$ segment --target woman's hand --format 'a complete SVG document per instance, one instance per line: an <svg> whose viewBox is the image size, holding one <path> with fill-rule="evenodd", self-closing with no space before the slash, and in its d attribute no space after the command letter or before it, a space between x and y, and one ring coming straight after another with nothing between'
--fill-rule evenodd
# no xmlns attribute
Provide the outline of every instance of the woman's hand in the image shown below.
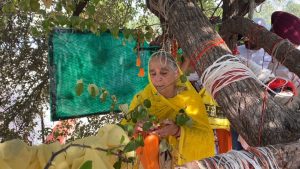
<svg viewBox="0 0 300 169"><path fill-rule="evenodd" d="M171 135L176 137L180 136L180 127L174 123L174 121L166 119L162 122L161 123L161 127L153 131L154 134L156 134L161 137L166 137Z"/></svg>

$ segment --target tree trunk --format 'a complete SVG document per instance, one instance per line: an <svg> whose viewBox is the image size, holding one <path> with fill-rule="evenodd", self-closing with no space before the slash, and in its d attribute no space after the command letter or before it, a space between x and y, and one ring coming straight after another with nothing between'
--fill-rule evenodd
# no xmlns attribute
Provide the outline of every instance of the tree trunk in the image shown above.
<svg viewBox="0 0 300 169"><path fill-rule="evenodd" d="M215 99L223 109L227 117L230 121L232 125L243 137L251 146L256 146L291 142L300 139L300 114L290 111L285 107L276 104L272 98L267 94L268 98L266 102L266 108L264 112L262 108L263 104L263 98L265 94L264 90L254 79L247 79L229 84L222 89L215 95ZM158 2L154 0L150 0L148 8L156 14L155 10L165 10L158 13L165 13L168 16L163 16L169 25L170 32L176 37L186 55L195 63L195 69L199 76L215 61L222 56L231 53L228 47L224 44L212 47L207 50L207 43L212 44L211 42L221 37L218 34L212 27L205 15L201 12L199 8L191 2L187 2L187 0L168 1L169 3L164 8L160 6L153 6L156 4L165 4L165 1L161 2ZM200 59L196 59L198 54L203 54Z"/></svg>
<svg viewBox="0 0 300 169"><path fill-rule="evenodd" d="M240 17L235 17L231 19L226 21L222 25L220 33L223 37L228 37L233 35L231 34L241 34L247 37L260 48L264 48L267 53L274 57L291 71L298 75L300 78L300 51L295 48L291 42L286 42L279 46L277 51L274 56L274 48L279 42L283 40L281 37L256 24L252 21L246 18ZM223 38L226 40L228 38Z"/></svg>
<svg viewBox="0 0 300 169"><path fill-rule="evenodd" d="M299 149L300 145L300 142L292 142L294 143L286 144L280 144L273 146L267 146L267 148L262 148L266 151L271 158L273 154L274 160L273 158L272 165L274 166L278 165L277 166L282 169L299 169L300 165L300 157L299 159L300 153ZM208 169L219 168L224 169L222 168L227 168L230 166L235 166L237 160L226 160L225 162L226 157L237 153L232 151L224 154L221 154L217 156L197 161L190 162L185 164L186 165L176 167L176 169ZM250 150L246 151L239 151L242 152L248 152L252 158L250 159L255 159L255 158L259 159L260 163L260 165L259 165L262 169L266 169L271 168L268 164L267 160L265 160L265 156L260 153L259 148L250 148ZM241 169L254 167L253 165L249 164L250 165L246 167L243 165L239 165L238 168ZM218 164L215 167L214 164Z"/></svg>

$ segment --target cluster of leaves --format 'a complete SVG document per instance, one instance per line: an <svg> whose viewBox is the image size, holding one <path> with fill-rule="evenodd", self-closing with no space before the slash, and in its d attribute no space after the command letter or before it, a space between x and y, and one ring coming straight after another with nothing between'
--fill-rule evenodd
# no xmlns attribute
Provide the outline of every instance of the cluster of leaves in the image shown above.
<svg viewBox="0 0 300 169"><path fill-rule="evenodd" d="M257 9L255 15L254 13L254 17L264 18L263 19L267 22L265 23L271 24L271 16L273 12L279 10L278 8L282 8L280 10L288 12L294 14L294 15L299 17L300 15L300 5L299 3L295 3L295 1L282 1L276 0L278 1L267 1L260 6L261 7Z"/></svg>
<svg viewBox="0 0 300 169"><path fill-rule="evenodd" d="M0 79L1 80L0 87L1 92L0 101L0 141L2 142L10 139L17 138L23 139L26 143L31 143L30 135L33 129L38 124L32 119L43 118L43 112L45 108L47 108L49 98L48 89L47 59L46 55L47 45L45 36L36 37L32 36L32 30L33 24L39 24L39 20L35 18L34 13L27 13L16 7L15 6L16 1L11 1L0 5L3 8L0 11L0 61L1 74Z"/></svg>
<svg viewBox="0 0 300 169"><path fill-rule="evenodd" d="M19 138L29 143L33 140L30 136L34 128L38 124L37 120L44 118L45 109L49 109L49 81L47 63L47 37L49 32L56 27L71 28L98 33L109 30L116 35L121 27L127 38L131 33L135 33L133 29L125 29L126 25L133 20L140 6L134 5L132 0L126 1L119 0L115 1L105 0L82 0L78 1L68 0L45 0L41 1L37 0L13 0L11 1L0 1L0 53L1 81L0 88L2 92L0 99L0 123L1 135L0 142L15 138ZM77 16L76 12L83 2L87 2L80 12L79 10ZM150 40L149 31L145 32L145 36L141 33L141 37L143 36ZM47 131L43 127L42 123L42 136L47 135Z"/></svg>

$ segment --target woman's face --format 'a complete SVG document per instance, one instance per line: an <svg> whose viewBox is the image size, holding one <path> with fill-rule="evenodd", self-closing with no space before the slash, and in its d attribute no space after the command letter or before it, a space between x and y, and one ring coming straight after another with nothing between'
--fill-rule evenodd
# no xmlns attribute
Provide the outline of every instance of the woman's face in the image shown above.
<svg viewBox="0 0 300 169"><path fill-rule="evenodd" d="M159 93L167 97L168 95L172 95L173 90L175 90L176 84L176 80L178 76L178 69L174 70L175 69L171 67L171 63L165 62L165 58L153 57L155 58L152 58L149 64L149 68L150 78L153 84L156 88Z"/></svg>

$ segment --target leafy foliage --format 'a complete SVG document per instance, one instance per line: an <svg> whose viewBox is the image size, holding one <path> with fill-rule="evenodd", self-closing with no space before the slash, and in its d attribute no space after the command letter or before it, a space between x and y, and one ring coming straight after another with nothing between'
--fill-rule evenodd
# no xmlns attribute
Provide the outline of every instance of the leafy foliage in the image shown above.
<svg viewBox="0 0 300 169"><path fill-rule="evenodd" d="M49 109L49 81L47 63L47 38L48 34L54 27L73 28L81 30L89 30L96 33L102 32L109 29L114 33L118 32L120 28L125 28L128 23L133 20L138 11L141 7L137 5L135 7L132 0L126 1L119 0L115 1L105 0L76 1L68 0L60 0L56 1L50 0L45 0L41 1L35 0L17 0L15 1L4 1L0 2L0 52L1 82L0 87L1 91L0 102L0 141L3 141L15 138L19 138L29 143L33 140L30 135L39 121L44 118L45 109ZM73 14L79 7L81 2L88 2L78 16ZM90 117L89 121L99 122L100 121L107 122L108 119L101 117ZM79 126L89 127L82 124L77 124L80 130L78 137L85 135L80 132L95 133L84 129ZM78 83L76 91L77 95L81 95L84 86ZM43 124L40 124L41 128L41 138L48 134ZM135 32L129 29L123 29L128 35ZM91 92L95 95L98 94L96 88L92 88ZM106 98L104 93L101 101L105 101ZM96 128L99 124L94 123Z"/></svg>
<svg viewBox="0 0 300 169"><path fill-rule="evenodd" d="M0 83L1 96L0 97L0 142L15 138L19 138L29 143L33 140L32 135L34 127L41 126L39 138L43 139L51 130L44 127L43 120L45 113L49 108L49 82L47 62L47 38L49 33L55 27L68 28L72 28L84 31L91 31L97 34L109 30L116 35L120 28L126 37L132 34L141 41L146 40L151 41L156 34L160 32L159 19L155 17L147 8L144 0L116 0L112 1L108 0L44 0L40 1L36 0L15 0L11 1L5 0L0 2L0 66L1 70ZM79 120L75 126L75 131L70 140L95 134L100 126L106 123L116 123L121 119L122 115L113 113L106 116L92 116L87 118L87 124ZM198 0L197 3L208 17L221 15L221 8L215 10L217 5L215 1L211 0ZM145 108L149 108L150 104L146 101L144 104L145 109L140 107L141 115L133 114L133 120L137 120L146 116ZM76 94L80 96L86 87L78 81L76 90ZM99 88L99 98L102 103L107 99L107 94ZM92 96L97 95L96 87L91 89ZM145 129L151 128L150 123L146 123L143 127ZM156 117L148 115L149 120L155 121ZM292 7L294 5L287 4Z"/></svg>

